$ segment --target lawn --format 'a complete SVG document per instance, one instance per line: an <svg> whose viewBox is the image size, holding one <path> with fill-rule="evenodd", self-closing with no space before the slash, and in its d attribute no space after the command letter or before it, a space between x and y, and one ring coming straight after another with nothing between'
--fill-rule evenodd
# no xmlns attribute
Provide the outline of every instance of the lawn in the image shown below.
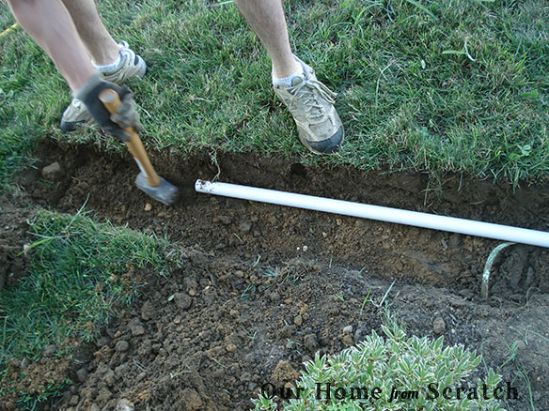
<svg viewBox="0 0 549 411"><path fill-rule="evenodd" d="M297 155L306 163L341 164L359 168L425 171L433 175L454 172L517 183L546 177L549 170L548 97L549 34L544 24L549 18L549 7L542 1L485 1L479 0L427 1L367 1L359 0L303 2L286 1L292 42L298 55L314 66L321 80L339 93L338 108L346 127L347 141L339 155L320 158L307 154L299 143L290 118L270 89L270 68L267 56L231 2L194 1L186 2L147 0L136 2L100 1L101 13L117 39L126 40L149 63L149 72L144 81L131 83L139 103L148 146L185 155L202 150ZM19 30L0 39L0 116L2 123L0 157L2 175L15 166L36 140L48 136L76 143L99 140L94 130L62 136L57 129L59 117L70 97L67 88L43 53ZM3 28L13 23L5 6L0 7L0 20ZM116 149L114 142L101 142L109 149Z"/></svg>

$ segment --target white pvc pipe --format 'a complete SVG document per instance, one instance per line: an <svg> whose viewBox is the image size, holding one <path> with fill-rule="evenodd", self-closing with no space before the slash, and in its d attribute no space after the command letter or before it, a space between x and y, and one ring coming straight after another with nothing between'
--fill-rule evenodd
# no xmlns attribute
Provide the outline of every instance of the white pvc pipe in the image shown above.
<svg viewBox="0 0 549 411"><path fill-rule="evenodd" d="M362 218L400 224L494 239L532 245L549 248L549 232L538 231L477 221L391 208L312 196L279 191L232 184L197 180L195 184L195 191L203 193L236 198L273 204L300 208Z"/></svg>

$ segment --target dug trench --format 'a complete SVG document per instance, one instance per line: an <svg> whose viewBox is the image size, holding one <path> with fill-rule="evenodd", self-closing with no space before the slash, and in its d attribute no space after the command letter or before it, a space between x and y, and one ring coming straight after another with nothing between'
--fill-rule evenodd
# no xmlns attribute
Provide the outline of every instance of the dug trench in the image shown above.
<svg viewBox="0 0 549 411"><path fill-rule="evenodd" d="M133 186L137 167L127 156L108 155L89 146L74 147L49 142L38 147L38 163L22 172L17 180L22 195L33 206L73 213L84 207L98 219L167 237L181 249L182 266L166 278L152 273L140 273L141 297L131 308L116 308L116 314L95 345L85 346L62 366L74 383L63 397L43 408L80 409L113 409L131 404L135 409L246 410L265 382L281 385L295 379L304 361L319 353L334 353L361 340L373 330L380 332L386 306L412 335L444 336L446 344L461 344L483 355L487 366L496 368L519 389L521 399L508 403L509 409L549 409L549 397L544 388L549 384L549 335L547 329L549 298L549 250L519 245L506 249L493 270L489 301L480 299L481 275L487 256L499 242L453 234L198 194L193 189L195 180L217 178L221 181L453 216L543 230L549 230L549 184L538 184L514 190L508 185L451 176L435 186L425 174L367 173L343 167L322 168L306 167L293 160L244 154L199 155L186 160L157 152L151 157L160 174L181 188L181 199L173 208L154 203ZM43 179L41 168L56 161L61 165L51 180ZM46 358L33 365L38 370L52 362Z"/></svg>

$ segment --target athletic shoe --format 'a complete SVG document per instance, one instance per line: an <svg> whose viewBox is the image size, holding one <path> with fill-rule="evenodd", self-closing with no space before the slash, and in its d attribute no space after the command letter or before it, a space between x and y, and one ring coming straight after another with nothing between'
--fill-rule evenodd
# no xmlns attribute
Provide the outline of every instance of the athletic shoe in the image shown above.
<svg viewBox="0 0 549 411"><path fill-rule="evenodd" d="M312 68L296 58L303 68L303 74L297 75L292 78L290 87L274 85L274 91L287 107L292 115L297 126L300 141L311 151L318 154L326 154L336 152L344 140L344 130L339 116L334 106L336 94L317 79Z"/></svg>
<svg viewBox="0 0 549 411"><path fill-rule="evenodd" d="M97 70L102 78L108 81L120 84L133 77L142 78L146 71L146 64L144 60L132 50L131 50L126 42L119 43L120 51L120 62L115 68L99 66ZM85 106L80 100L73 98L70 104L64 112L61 120L60 127L62 131L67 132L74 131L78 126L92 121L93 119L87 110Z"/></svg>

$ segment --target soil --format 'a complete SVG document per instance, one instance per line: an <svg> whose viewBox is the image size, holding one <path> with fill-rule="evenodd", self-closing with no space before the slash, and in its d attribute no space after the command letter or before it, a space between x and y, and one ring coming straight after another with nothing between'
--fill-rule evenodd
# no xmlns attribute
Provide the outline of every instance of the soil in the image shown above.
<svg viewBox="0 0 549 411"><path fill-rule="evenodd" d="M373 330L379 331L387 305L411 335L430 336L444 335L446 344L460 343L484 356L487 366L496 368L519 389L521 400L508 403L509 409L528 410L530 400L540 409L549 409L549 396L544 388L549 384L549 333L547 325L549 301L549 250L526 246L512 246L503 252L492 273L490 297L487 302L480 298L480 280L486 257L499 242L489 240L197 194L192 190L196 178L211 179L218 174L222 181L487 221L549 231L549 184L541 183L515 190L505 185L450 176L435 188L426 175L361 172L345 168L319 169L305 167L294 161L250 155L218 155L216 165L205 155L183 161L169 155L152 155L160 174L183 189L179 203L171 209L148 199L132 185L137 170L129 158L97 152L93 147L66 147L50 143L40 146L38 167L26 170L18 178L20 201L0 200L2 206L22 209L10 217L1 217L15 228L0 237L0 258L17 267L5 269L4 277L15 277L25 269L18 269L16 254L24 242L24 215L39 206L72 213L84 206L94 211L97 218L166 236L183 251L183 267L164 278L151 273L143 275L142 298L130 308L120 309L95 346L81 347L67 371L74 383L61 400L44 408L78 409L231 410L250 409L250 401L267 381L279 385L294 380L304 361L319 353L332 353L357 342ZM49 181L42 176L40 169L57 161L62 169Z"/></svg>

